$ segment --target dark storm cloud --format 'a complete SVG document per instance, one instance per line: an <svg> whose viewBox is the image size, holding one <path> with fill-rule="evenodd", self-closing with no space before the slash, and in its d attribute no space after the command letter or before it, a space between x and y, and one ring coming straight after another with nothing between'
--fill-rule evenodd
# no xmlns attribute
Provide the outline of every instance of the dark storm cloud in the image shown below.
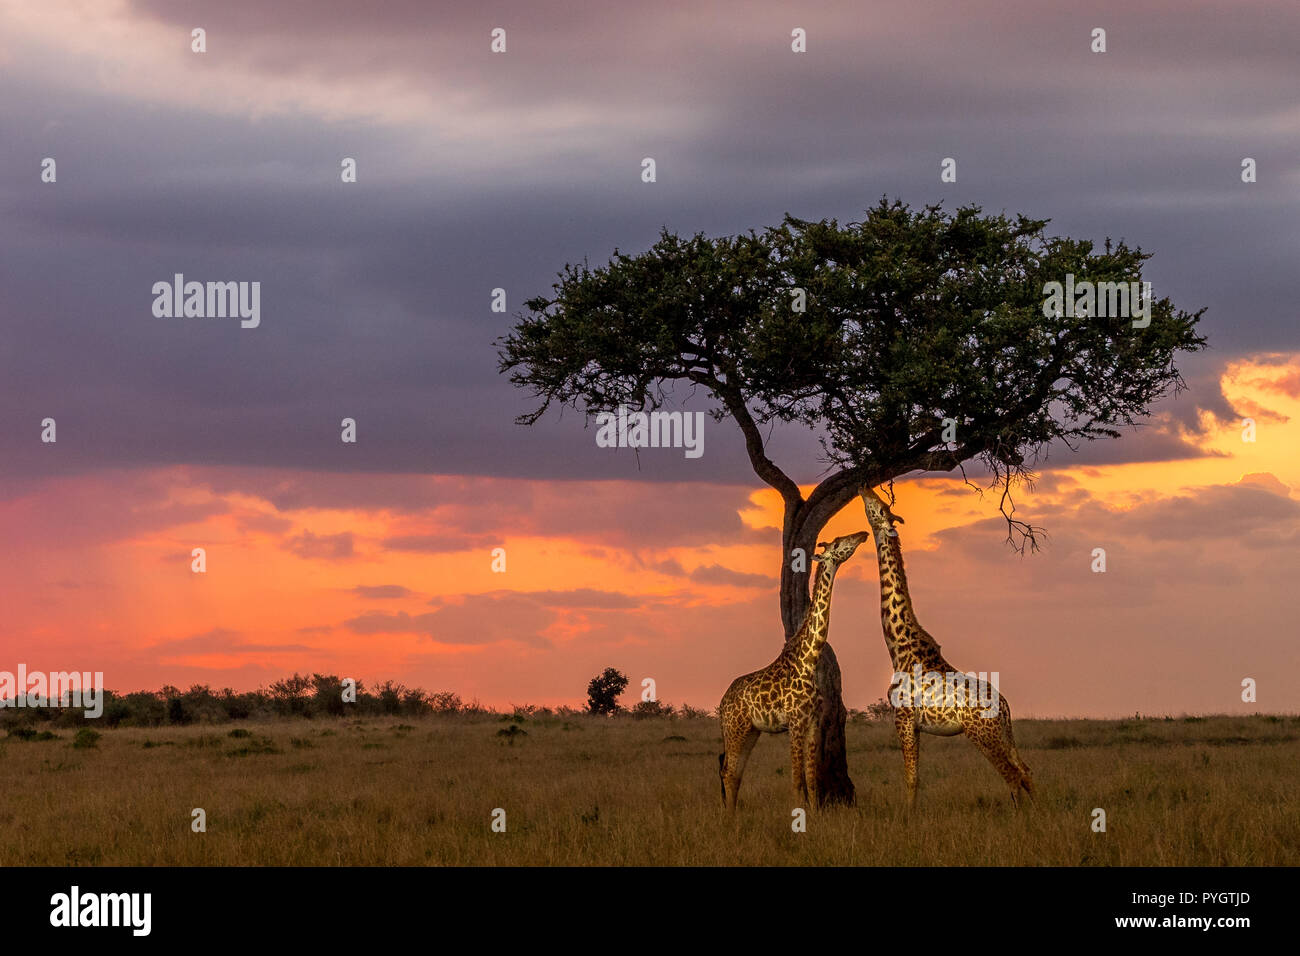
<svg viewBox="0 0 1300 956"><path fill-rule="evenodd" d="M1111 2L1077 12L1030 3L913 3L864 13L858 4L577 8L565 3L475 5L155 2L132 5L145 24L209 29L210 53L192 62L195 106L69 87L36 67L0 74L1 256L6 266L0 301L0 474L12 481L112 465L177 463L285 466L323 473L386 472L753 482L740 440L728 423L707 423L703 459L661 449L637 455L600 449L578 414L551 414L531 430L511 423L531 402L496 373L493 343L511 319L488 310L491 289L505 287L512 312L568 262L646 247L660 228L729 234L778 221L782 213L853 220L882 194L1053 217L1050 230L1085 238L1124 237L1150 250L1156 291L1188 309L1206 306L1214 353L1187 361L1190 391L1160 410L1194 432L1201 407L1232 418L1215 376L1223 360L1252 350L1297 348L1293 295L1300 117L1293 100L1295 4L1171 5L1136 10ZM256 79L269 93L309 80L323 91L390 88L428 101L427 119L360 112L320 118L307 106L257 117L210 108L199 92L224 70ZM229 319L153 319L151 285L178 272L197 280L261 281L263 325L246 331ZM1198 453L1179 431L1155 427L1050 458L1052 465L1179 458ZM800 481L818 476L813 438L791 431L775 444ZM59 421L58 449L39 444L37 424L48 414ZM358 157L359 183L338 183L339 157ZM36 161L57 156L59 184L40 184ZM488 54L488 30L508 27L509 53ZM1110 53L1088 53L1088 32L1106 26ZM809 30L809 54L789 53L791 27ZM939 184L939 159L958 159L958 184ZM639 183L639 160L658 159L659 183ZM1240 183L1241 157L1259 160L1260 182ZM357 445L338 440L343 417L358 420Z"/></svg>
<svg viewBox="0 0 1300 956"><path fill-rule="evenodd" d="M657 483L653 486L631 481L539 483L522 479L442 477L415 475L371 475L359 482L350 474L307 474L260 468L213 469L196 482L216 496L241 495L262 498L281 512L339 509L384 510L402 518L401 532L378 540L383 549L435 554L499 547L503 533L518 537L564 537L610 545L635 558L637 549L724 544L771 543L773 531L746 525L737 513L749 507L752 486ZM501 530L485 535L485 526ZM685 574L679 567L664 573Z"/></svg>

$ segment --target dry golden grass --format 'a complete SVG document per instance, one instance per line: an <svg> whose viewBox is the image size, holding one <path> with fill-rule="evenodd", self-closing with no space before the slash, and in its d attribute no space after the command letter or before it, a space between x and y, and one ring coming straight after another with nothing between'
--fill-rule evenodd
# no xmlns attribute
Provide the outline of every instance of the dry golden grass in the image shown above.
<svg viewBox="0 0 1300 956"><path fill-rule="evenodd" d="M1273 717L1114 721L1016 721L1017 740L1040 788L1037 805L1017 813L996 773L964 739L922 738L920 806L909 818L904 809L901 758L890 726L850 723L850 769L860 793L857 808L809 814L807 833L792 833L786 738L764 735L750 763L734 820L721 810L717 773L718 729L716 720L541 718L522 723L527 736L504 737L500 718L428 718L420 720L313 721L105 731L94 749L74 749L69 729L56 740L0 740L6 785L0 793L0 865L219 865L850 864L883 865L1265 865L1295 862L1300 843L1300 717ZM206 809L207 833L191 833L191 809ZM1094 833L1090 826L1096 806L1107 811L1107 833ZM507 833L491 832L493 808L507 810Z"/></svg>

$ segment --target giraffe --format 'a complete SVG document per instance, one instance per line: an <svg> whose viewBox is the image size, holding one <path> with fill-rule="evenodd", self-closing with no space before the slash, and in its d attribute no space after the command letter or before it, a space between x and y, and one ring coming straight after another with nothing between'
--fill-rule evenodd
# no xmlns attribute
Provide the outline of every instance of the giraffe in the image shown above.
<svg viewBox="0 0 1300 956"><path fill-rule="evenodd" d="M1018 792L1022 788L1033 798L1034 789L1029 770L1015 747L1009 705L996 688L982 678L956 671L943 658L938 643L917 622L908 590L899 538L893 524L903 522L869 486L859 491L875 535L879 567L882 628L895 673L888 697L893 708L895 727L903 752L909 807L916 804L919 733L950 737L962 734L991 762L1010 787L1012 803L1018 806ZM921 675L941 675L945 683L941 691L935 678L924 680Z"/></svg>
<svg viewBox="0 0 1300 956"><path fill-rule="evenodd" d="M815 741L815 671L828 635L831 597L836 570L871 534L866 530L818 544L822 551L813 557L818 563L811 604L799 631L787 642L780 655L769 666L733 680L719 706L725 752L719 755L719 770L726 809L734 810L744 768L760 733L790 733L792 782L797 806L818 806Z"/></svg>

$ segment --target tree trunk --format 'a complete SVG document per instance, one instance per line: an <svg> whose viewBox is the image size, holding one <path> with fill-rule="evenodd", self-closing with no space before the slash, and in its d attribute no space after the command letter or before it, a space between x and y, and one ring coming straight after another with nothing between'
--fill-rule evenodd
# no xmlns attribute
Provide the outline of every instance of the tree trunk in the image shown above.
<svg viewBox="0 0 1300 956"><path fill-rule="evenodd" d="M738 390L724 387L718 391L744 434L749 457L757 475L779 492L784 502L783 549L780 583L780 599L782 619L787 645L802 625L810 604L808 571L820 531L839 510L849 503L863 484L876 484L886 476L880 468L845 468L820 483L805 501L798 486L766 456L762 435ZM843 704L840 668L830 643L825 644L816 669L816 709L817 727L814 740L819 805L853 805L856 790L848 774L845 735L847 711ZM797 571L794 567L794 549L801 549L803 558Z"/></svg>
<svg viewBox="0 0 1300 956"><path fill-rule="evenodd" d="M817 768L817 788L820 805L854 805L855 787L848 773L845 732L847 711L842 701L842 685L840 668L832 646L828 643L823 646L816 670L817 697L815 701L816 729L814 743ZM781 578L781 608L787 643L792 639L802 625L810 604L808 567L816 547L816 538L822 526L808 530L813 521L800 528L787 543ZM796 548L803 548L805 558L802 571L793 570L791 552Z"/></svg>
<svg viewBox="0 0 1300 956"><path fill-rule="evenodd" d="M818 664L816 675L818 688L815 748L817 764L817 787L820 806L841 805L852 806L855 802L855 787L848 773L846 735L847 710L842 701L841 674L836 655L828 642L823 648Z"/></svg>

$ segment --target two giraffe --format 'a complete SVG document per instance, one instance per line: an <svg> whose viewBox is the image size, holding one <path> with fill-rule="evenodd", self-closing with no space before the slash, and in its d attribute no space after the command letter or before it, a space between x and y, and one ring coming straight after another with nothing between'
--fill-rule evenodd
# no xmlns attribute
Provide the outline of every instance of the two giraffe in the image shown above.
<svg viewBox="0 0 1300 956"><path fill-rule="evenodd" d="M814 556L817 566L811 604L801 628L772 663L758 671L741 676L731 683L719 706L725 751L718 756L723 800L729 810L734 809L743 771L754 745L762 733L790 733L791 774L796 806L817 806L815 696L817 663L827 639L833 583L837 570L871 534L865 531L836 538L828 544L818 543L822 550Z"/></svg>
<svg viewBox="0 0 1300 956"><path fill-rule="evenodd" d="M1009 705L997 689L982 679L955 671L943 657L938 644L917 622L908 591L898 534L893 524L903 522L869 486L859 491L875 538L879 569L883 632L895 674L890 693L896 731L902 748L909 805L916 804L919 733L947 736L964 734L995 767L1010 787L1013 804L1018 804L1019 790L1034 794L1030 772L1018 754L1013 737ZM719 755L719 770L725 807L733 811L745 765L761 732L790 733L792 782L797 806L818 806L814 713L816 664L828 636L830 605L836 570L871 533L859 532L822 545L810 609L800 630L770 666L734 680L719 706L725 752ZM946 680L944 694L935 693L932 679Z"/></svg>

